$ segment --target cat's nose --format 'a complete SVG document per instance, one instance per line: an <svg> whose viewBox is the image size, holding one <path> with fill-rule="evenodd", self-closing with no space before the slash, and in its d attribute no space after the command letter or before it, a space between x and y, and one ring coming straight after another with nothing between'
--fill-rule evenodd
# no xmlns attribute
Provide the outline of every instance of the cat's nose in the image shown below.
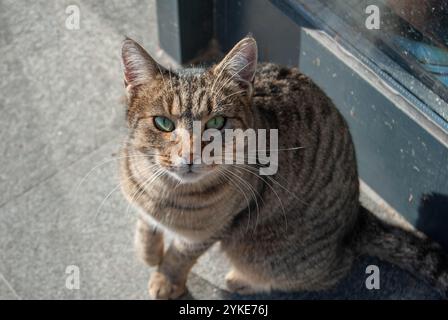
<svg viewBox="0 0 448 320"><path fill-rule="evenodd" d="M181 165L189 166L190 167L194 165L195 164L200 163L202 157L191 154L188 156L186 156L180 157L180 161Z"/></svg>
<svg viewBox="0 0 448 320"><path fill-rule="evenodd" d="M202 162L201 161L201 157L200 155L196 155L192 153L191 153L187 160L187 164L191 166L194 164Z"/></svg>

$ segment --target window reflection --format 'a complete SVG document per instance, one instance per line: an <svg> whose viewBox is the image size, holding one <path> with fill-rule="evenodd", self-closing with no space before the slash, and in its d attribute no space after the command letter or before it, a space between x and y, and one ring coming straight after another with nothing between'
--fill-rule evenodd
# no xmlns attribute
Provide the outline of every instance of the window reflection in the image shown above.
<svg viewBox="0 0 448 320"><path fill-rule="evenodd" d="M399 66L418 79L440 97L448 102L448 0L320 0L321 5L329 10L362 36L367 39L396 62ZM380 30L370 30L365 27L366 13L365 9L370 5L377 5L380 10ZM324 21L331 28L334 21ZM343 38L347 36L339 32L338 35ZM302 1L306 7L308 1Z"/></svg>

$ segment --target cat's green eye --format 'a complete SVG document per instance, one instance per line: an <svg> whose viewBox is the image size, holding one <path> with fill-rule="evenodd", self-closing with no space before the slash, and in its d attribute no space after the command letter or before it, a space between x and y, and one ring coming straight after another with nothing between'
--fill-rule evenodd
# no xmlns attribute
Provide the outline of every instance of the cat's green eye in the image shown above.
<svg viewBox="0 0 448 320"><path fill-rule="evenodd" d="M175 128L174 123L173 121L165 117L161 116L158 116L154 118L154 123L157 128L162 131L167 132L172 132L174 129Z"/></svg>
<svg viewBox="0 0 448 320"><path fill-rule="evenodd" d="M218 116L209 120L206 124L206 129L215 129L220 130L224 127L226 120L227 119L222 116Z"/></svg>

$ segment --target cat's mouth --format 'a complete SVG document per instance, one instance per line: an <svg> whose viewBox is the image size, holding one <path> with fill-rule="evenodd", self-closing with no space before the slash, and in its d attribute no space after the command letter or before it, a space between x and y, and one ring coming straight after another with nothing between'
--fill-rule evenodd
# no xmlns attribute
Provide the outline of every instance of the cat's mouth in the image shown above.
<svg viewBox="0 0 448 320"><path fill-rule="evenodd" d="M196 182L200 180L210 173L212 170L211 166L197 165L184 165L186 166L172 167L168 170L171 174L173 176L182 183L191 183Z"/></svg>

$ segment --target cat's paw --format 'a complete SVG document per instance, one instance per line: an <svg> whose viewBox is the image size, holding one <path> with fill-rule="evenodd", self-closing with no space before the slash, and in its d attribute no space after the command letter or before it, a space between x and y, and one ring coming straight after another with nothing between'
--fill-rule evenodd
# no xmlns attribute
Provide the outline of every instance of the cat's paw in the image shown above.
<svg viewBox="0 0 448 320"><path fill-rule="evenodd" d="M179 285L181 284L174 284L163 274L159 272L153 272L151 275L148 286L149 294L152 299L174 299L178 298L186 292L186 288L185 284Z"/></svg>
<svg viewBox="0 0 448 320"><path fill-rule="evenodd" d="M258 292L253 286L246 281L244 281L238 273L233 270L232 270L226 275L225 282L226 280L226 285L229 290L230 291L241 295L245 295L254 294Z"/></svg>

